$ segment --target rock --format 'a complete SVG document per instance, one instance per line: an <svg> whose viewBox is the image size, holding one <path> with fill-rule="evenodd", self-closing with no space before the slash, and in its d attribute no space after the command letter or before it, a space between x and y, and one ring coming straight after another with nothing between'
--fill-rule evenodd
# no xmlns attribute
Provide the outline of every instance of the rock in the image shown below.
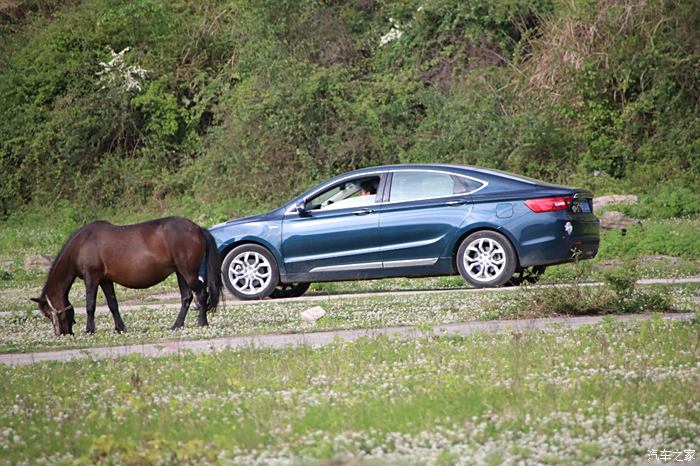
<svg viewBox="0 0 700 466"><path fill-rule="evenodd" d="M627 216L621 212L615 211L607 211L600 216L600 222L601 228L609 230L614 229L618 229L625 230L632 226L641 225L640 221Z"/></svg>
<svg viewBox="0 0 700 466"><path fill-rule="evenodd" d="M638 199L636 195L609 195L607 196L594 197L593 204L594 212L603 207L609 204L636 204Z"/></svg>
<svg viewBox="0 0 700 466"><path fill-rule="evenodd" d="M24 264L25 269L38 269L44 272L48 272L51 266L55 256L45 255L29 255L25 257Z"/></svg>
<svg viewBox="0 0 700 466"><path fill-rule="evenodd" d="M325 310L319 306L315 306L300 312L300 317L302 321L309 322L315 322L325 315Z"/></svg>

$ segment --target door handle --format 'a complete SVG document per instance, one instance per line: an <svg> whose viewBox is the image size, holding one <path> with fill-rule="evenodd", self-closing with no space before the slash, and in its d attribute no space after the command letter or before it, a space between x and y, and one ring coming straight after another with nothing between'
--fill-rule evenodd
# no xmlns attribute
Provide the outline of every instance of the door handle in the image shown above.
<svg viewBox="0 0 700 466"><path fill-rule="evenodd" d="M446 205L451 206L458 206L463 205L467 202L464 200L454 200L452 201L448 201L446 204Z"/></svg>
<svg viewBox="0 0 700 466"><path fill-rule="evenodd" d="M371 209L360 209L362 210L352 211L353 215L361 216L362 215L367 215L373 212L373 210Z"/></svg>

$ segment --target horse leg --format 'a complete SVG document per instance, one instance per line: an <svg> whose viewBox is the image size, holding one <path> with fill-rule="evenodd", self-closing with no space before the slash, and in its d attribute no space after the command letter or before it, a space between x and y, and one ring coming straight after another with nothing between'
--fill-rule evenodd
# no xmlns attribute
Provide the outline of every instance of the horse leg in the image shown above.
<svg viewBox="0 0 700 466"><path fill-rule="evenodd" d="M199 311L198 318L198 325L201 327L208 325L206 305L207 299L207 287L200 281L198 276L193 276L188 279L183 277L183 280L186 282L189 289L194 291Z"/></svg>
<svg viewBox="0 0 700 466"><path fill-rule="evenodd" d="M106 298L108 306L112 314L115 326L115 331L119 333L125 332L126 328L118 309L118 305L114 289L113 282L109 281L104 281L99 284Z"/></svg>
<svg viewBox="0 0 700 466"><path fill-rule="evenodd" d="M171 328L172 330L180 328L184 326L185 319L190 305L193 298L193 294L191 289L188 285L186 281L180 273L176 273L176 274L181 295L181 308L175 322Z"/></svg>
<svg viewBox="0 0 700 466"><path fill-rule="evenodd" d="M95 320L94 322L96 305L97 285L95 282L87 277L85 278L86 296L86 308L87 316L86 333L90 334L94 334L95 330Z"/></svg>
<svg viewBox="0 0 700 466"><path fill-rule="evenodd" d="M195 294L199 310L198 321L199 326L203 327L208 325L207 316L206 306L207 296L207 290L206 286L202 285L198 280L199 288L195 290Z"/></svg>

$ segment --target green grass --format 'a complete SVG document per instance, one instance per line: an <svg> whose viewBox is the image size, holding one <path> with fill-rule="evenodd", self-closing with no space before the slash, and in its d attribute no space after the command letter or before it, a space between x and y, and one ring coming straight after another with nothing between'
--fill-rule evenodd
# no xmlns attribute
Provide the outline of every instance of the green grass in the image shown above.
<svg viewBox="0 0 700 466"><path fill-rule="evenodd" d="M616 293L607 287L572 286L561 288L525 289L482 292L448 291L436 294L408 294L334 299L330 297L313 302L297 301L278 302L269 300L254 304L222 306L210 319L210 326L201 329L196 323L197 310L190 309L185 328L177 331L170 330L178 311L178 305L158 305L156 309L138 308L121 311L128 330L126 334L116 334L110 312L96 313L97 332L93 335L84 334L86 318L84 309L78 308L76 314L75 336L55 337L50 323L44 316L32 311L0 313L0 353L89 347L212 338L269 333L283 333L404 326L423 327L446 323L563 315L582 315L635 312L678 311L692 311L698 309L699 284L672 286L652 286L638 287ZM313 325L300 321L299 312L317 304L324 308L326 315Z"/></svg>
<svg viewBox="0 0 700 466"><path fill-rule="evenodd" d="M114 333L111 313L96 313L97 332L93 337L83 334L86 318L83 308L76 311L75 337L55 338L48 319L34 312L13 312L0 315L0 352L26 352L40 349L77 348L102 345L115 345L185 339L203 339L229 336L267 333L377 327L404 325L418 325L425 322L450 322L493 319L514 316L518 311L504 305L508 298L499 294L469 294L455 292L437 296L406 295L323 300L311 303L302 301L292 302L265 301L261 303L242 305L230 305L219 308L216 314L210 317L210 326L202 329L196 325L196 310L191 309L184 329L177 331L169 330L177 314L177 307L128 310L121 312L129 332L119 335ZM299 312L316 304L322 306L327 313L313 328L300 320Z"/></svg>
<svg viewBox="0 0 700 466"><path fill-rule="evenodd" d="M700 387L698 378L700 322L666 322L659 320L625 324L608 318L602 324L577 330L482 335L461 339L437 337L408 341L380 338L313 349L223 351L216 353L150 359L137 356L116 359L42 364L16 368L0 367L3 389L0 394L0 464L35 463L68 464L306 464L355 458L372 464L465 464L531 463L574 464L601 462L611 464L646 462L648 449L697 449L700 426Z"/></svg>
<svg viewBox="0 0 700 466"><path fill-rule="evenodd" d="M642 225L629 227L625 235L616 230L605 233L601 239L600 258L605 259L620 257L633 257L657 255L666 255L690 259L700 259L700 242L696 236L700 230L700 219L696 216L689 218L679 218L663 220L644 220Z"/></svg>

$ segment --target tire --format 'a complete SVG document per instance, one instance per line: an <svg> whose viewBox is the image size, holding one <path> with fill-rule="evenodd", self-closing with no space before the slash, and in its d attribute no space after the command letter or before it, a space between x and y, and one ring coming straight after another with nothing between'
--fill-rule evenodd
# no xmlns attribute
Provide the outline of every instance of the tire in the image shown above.
<svg viewBox="0 0 700 466"><path fill-rule="evenodd" d="M534 266L523 268L517 268L514 274L510 279L508 284L515 286L519 286L523 284L534 284L538 282L545 270L547 266L542 265L538 266Z"/></svg>
<svg viewBox="0 0 700 466"><path fill-rule="evenodd" d="M507 283L513 275L517 265L517 258L514 248L506 237L494 231L479 231L468 236L461 244L458 250L456 261L457 268L462 276L468 283L477 288L502 286Z"/></svg>
<svg viewBox="0 0 700 466"><path fill-rule="evenodd" d="M307 291L311 284L312 283L294 283L290 284L278 284L276 288L272 292L269 297L273 299L288 298L293 298L298 297L302 295Z"/></svg>
<svg viewBox="0 0 700 466"><path fill-rule="evenodd" d="M256 244L244 244L231 250L226 256L222 265L222 277L225 285L232 294L241 300L259 300L270 296L277 286L279 279L279 270L275 259L268 249Z"/></svg>

